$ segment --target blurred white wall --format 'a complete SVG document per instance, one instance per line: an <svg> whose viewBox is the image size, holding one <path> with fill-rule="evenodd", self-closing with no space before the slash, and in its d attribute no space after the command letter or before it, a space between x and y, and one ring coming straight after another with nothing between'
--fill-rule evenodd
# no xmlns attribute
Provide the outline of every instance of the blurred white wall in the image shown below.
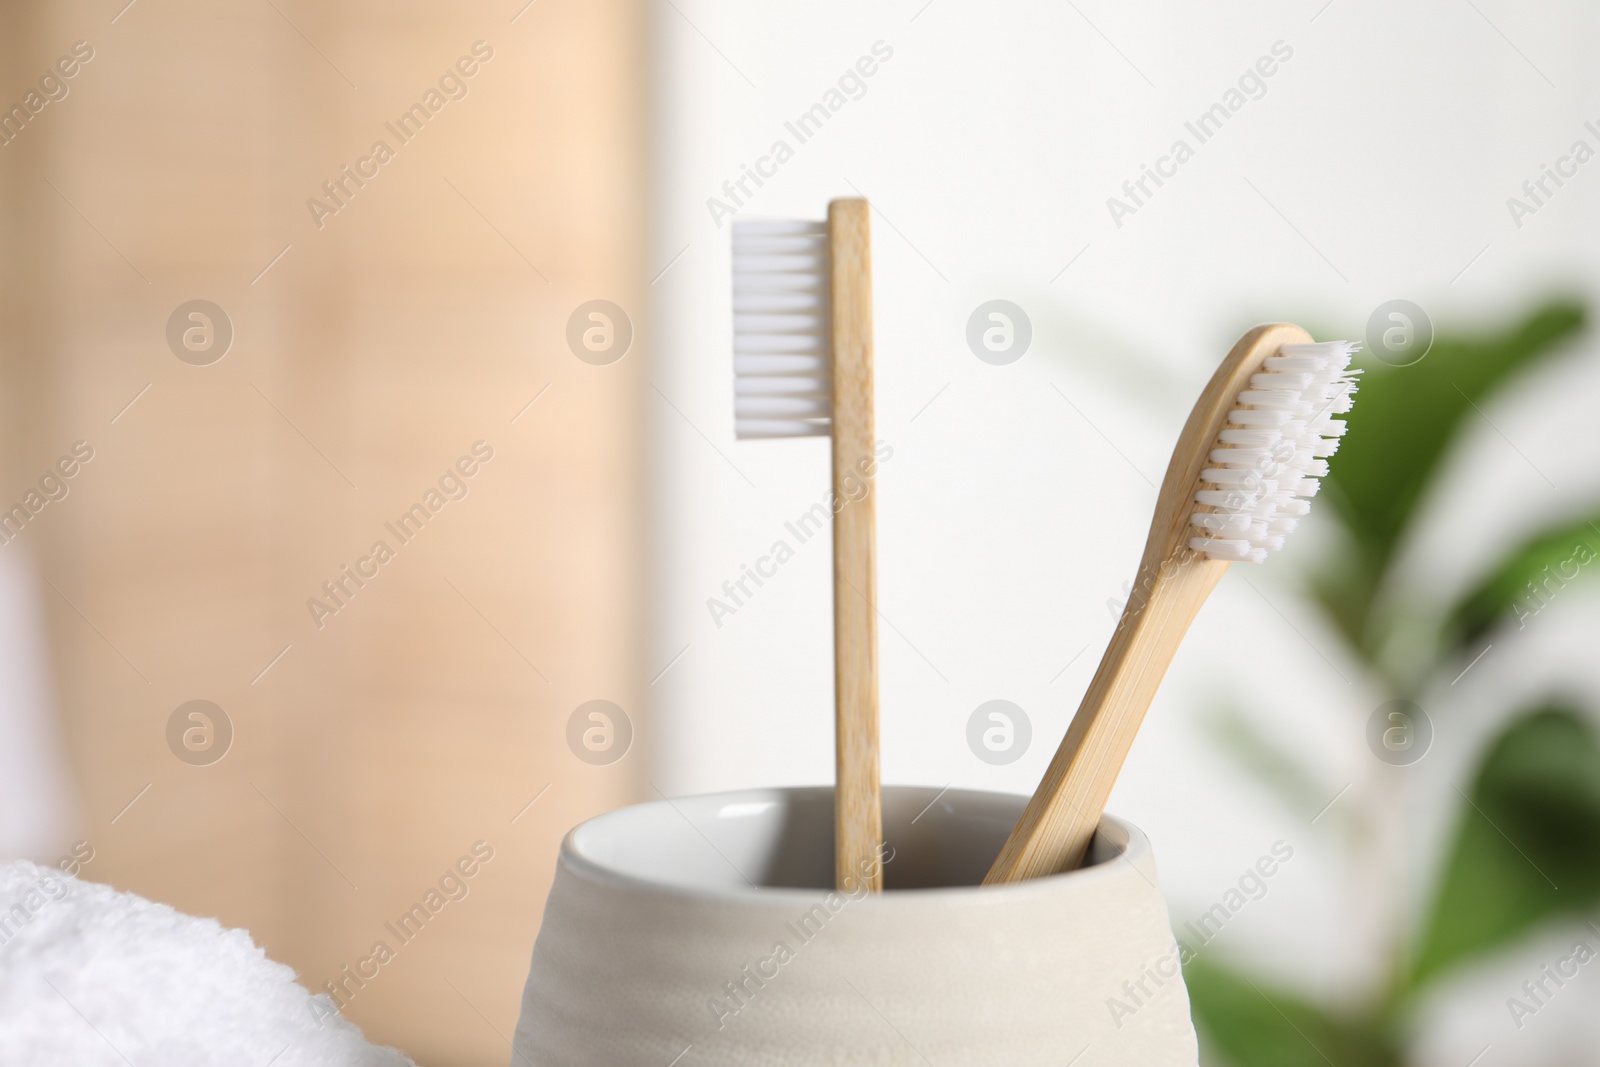
<svg viewBox="0 0 1600 1067"><path fill-rule="evenodd" d="M650 652L653 782L667 793L831 779L829 545L814 540L719 628L706 605L828 488L825 441L734 443L731 418L728 232L706 205L782 137L796 151L742 206L750 214L820 217L829 197L862 194L873 200L879 435L895 449L878 478L884 779L1031 792L1074 710L1114 623L1106 604L1133 574L1168 453L1199 389L1240 331L1255 321L1294 319L1325 335L1359 338L1374 307L1398 296L1418 302L1446 329L1505 323L1556 290L1594 296L1598 162L1591 162L1534 216L1514 224L1505 200L1600 120L1592 53L1597 18L1589 5L1346 0L1218 5L1019 2L765 5L675 0L654 5L656 124L650 402L655 574ZM1329 829L1286 814L1217 754L1197 724L1209 706L1234 700L1321 771L1329 795L1375 769L1361 732L1379 698L1292 595L1289 573L1319 548L1315 516L1280 559L1231 572L1199 620L1158 697L1111 803L1152 835L1178 923L1208 906L1277 838L1293 843L1297 858L1222 946L1305 984L1341 986L1376 967L1364 918L1343 906ZM1427 598L1447 597L1473 569L1547 517L1600 495L1599 374L1588 352L1545 373L1477 425L1415 555ZM1566 680L1595 692L1596 596L1574 595L1539 633L1506 645L1429 708L1439 733L1434 752L1408 776L1395 816L1407 830L1410 899L1419 896L1485 730L1516 695ZM1119 228L1105 203L1176 140L1278 41L1293 53L1246 105ZM1014 700L1031 716L1035 741L1020 762L992 768L967 749L967 716L991 698ZM1033 322L1032 348L1007 367L980 362L963 338L970 313L995 297L1018 303ZM784 129L881 41L893 54L806 144ZM1440 1063L1465 1062L1506 1025L1501 984L1488 981L1482 1010L1438 1039Z"/></svg>
<svg viewBox="0 0 1600 1067"><path fill-rule="evenodd" d="M58 727L55 694L50 684L38 569L26 547L8 544L0 548L0 862L23 857L51 863L69 847L68 828L73 815L68 798L70 792Z"/></svg>

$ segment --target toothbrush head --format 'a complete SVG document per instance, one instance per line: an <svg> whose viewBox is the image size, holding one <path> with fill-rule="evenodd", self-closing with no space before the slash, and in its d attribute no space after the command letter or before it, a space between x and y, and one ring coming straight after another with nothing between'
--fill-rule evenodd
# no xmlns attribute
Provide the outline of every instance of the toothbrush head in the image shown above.
<svg viewBox="0 0 1600 1067"><path fill-rule="evenodd" d="M1246 333L1221 363L1189 414L1164 478L1138 576L1110 642L1075 715L1040 784L984 880L989 885L1073 870L1082 861L1143 718L1187 630L1232 562L1263 562L1307 511L1345 424L1331 417L1349 411L1356 378L1349 364L1356 346L1345 342L1316 343L1298 325L1259 325Z"/></svg>
<svg viewBox="0 0 1600 1067"><path fill-rule="evenodd" d="M1315 495L1347 424L1336 417L1351 410L1358 372L1349 368L1357 344L1341 341L1315 343L1286 341L1250 365L1237 368L1233 379L1241 384L1211 445L1196 481L1187 547L1214 560L1262 563L1271 551L1282 548L1286 536L1310 510L1310 498Z"/></svg>
<svg viewBox="0 0 1600 1067"><path fill-rule="evenodd" d="M733 330L735 431L738 438L825 436L831 433L833 364L831 346L829 223L822 221L762 220L735 220L732 225Z"/></svg>

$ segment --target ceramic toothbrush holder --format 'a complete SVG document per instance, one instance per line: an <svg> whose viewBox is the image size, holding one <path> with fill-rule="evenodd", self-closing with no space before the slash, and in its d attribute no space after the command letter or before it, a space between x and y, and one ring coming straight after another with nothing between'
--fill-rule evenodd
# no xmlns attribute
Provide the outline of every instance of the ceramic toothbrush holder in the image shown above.
<svg viewBox="0 0 1600 1067"><path fill-rule="evenodd" d="M747 790L637 805L586 821L565 837L527 980L512 1063L524 1067L751 1067L876 1065L1196 1067L1198 1051L1177 954L1148 839L1137 829L1110 816L1102 820L1086 865L1075 872L1004 886L978 884L1027 801L1018 795L891 786L884 790L886 892L878 896L833 890L832 789L815 787Z"/></svg>

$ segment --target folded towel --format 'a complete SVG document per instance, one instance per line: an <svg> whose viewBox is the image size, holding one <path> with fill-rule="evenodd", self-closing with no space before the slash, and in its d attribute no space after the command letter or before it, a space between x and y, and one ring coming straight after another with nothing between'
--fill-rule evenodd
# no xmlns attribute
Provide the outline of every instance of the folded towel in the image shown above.
<svg viewBox="0 0 1600 1067"><path fill-rule="evenodd" d="M0 1064L87 1067L211 1067L416 1067L403 1053L369 1044L356 1026L339 1017L326 995L311 996L290 968L268 959L247 934L99 884L81 881L53 868L20 861L0 866Z"/></svg>

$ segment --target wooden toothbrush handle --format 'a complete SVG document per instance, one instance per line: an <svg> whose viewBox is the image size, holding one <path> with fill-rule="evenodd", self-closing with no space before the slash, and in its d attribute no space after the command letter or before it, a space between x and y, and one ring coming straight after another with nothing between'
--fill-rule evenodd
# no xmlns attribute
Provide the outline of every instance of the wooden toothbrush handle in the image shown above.
<svg viewBox="0 0 1600 1067"><path fill-rule="evenodd" d="M830 203L828 219L832 329L832 452L834 584L836 792L835 815L835 883L840 890L880 892L884 881L881 866L882 819L879 756L878 644L877 640L874 460L874 418L869 211L865 199L840 199Z"/></svg>
<svg viewBox="0 0 1600 1067"><path fill-rule="evenodd" d="M1071 870L1080 865L1099 822L1107 800L1151 700L1191 622L1229 564L1210 559L1185 548L1162 563L1144 563L1117 628L1085 696L1039 786L986 877L983 884L1007 883Z"/></svg>
<svg viewBox="0 0 1600 1067"><path fill-rule="evenodd" d="M1237 397L1268 358L1285 344L1311 341L1310 334L1292 324L1266 324L1247 331L1220 364L1189 415L1165 475L1135 586L1092 682L1040 784L985 879L985 884L1009 882L1071 870L1082 862L1115 781L1149 705L1181 641L1203 603L1229 565L1188 548L1197 485Z"/></svg>

